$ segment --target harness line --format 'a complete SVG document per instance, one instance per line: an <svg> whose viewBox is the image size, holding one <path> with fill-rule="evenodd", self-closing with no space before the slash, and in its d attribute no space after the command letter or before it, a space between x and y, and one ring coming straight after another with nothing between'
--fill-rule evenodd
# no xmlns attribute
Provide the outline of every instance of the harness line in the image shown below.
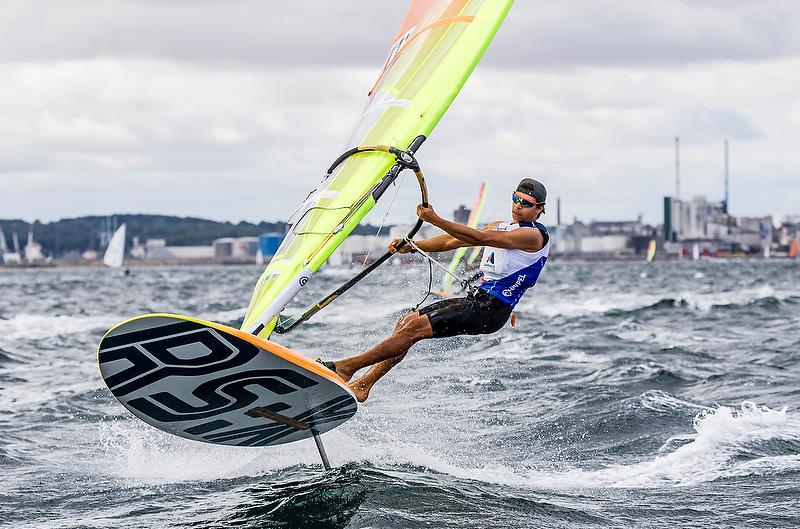
<svg viewBox="0 0 800 529"><path fill-rule="evenodd" d="M438 267L458 281L463 282L467 280L457 275L452 272L446 267L440 263L428 253L420 249L418 245L415 244L415 242L407 237L403 239L414 248L415 252L420 254L431 263L435 264Z"/></svg>

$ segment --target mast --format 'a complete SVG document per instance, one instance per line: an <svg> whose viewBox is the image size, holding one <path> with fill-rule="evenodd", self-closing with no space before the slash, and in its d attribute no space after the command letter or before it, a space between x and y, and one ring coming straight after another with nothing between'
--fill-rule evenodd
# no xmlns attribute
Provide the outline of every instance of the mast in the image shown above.
<svg viewBox="0 0 800 529"><path fill-rule="evenodd" d="M680 144L679 137L675 136L675 168L676 190L676 199L680 199Z"/></svg>
<svg viewBox="0 0 800 529"><path fill-rule="evenodd" d="M557 225L560 226L561 224L561 201L559 196L556 201L557 207Z"/></svg>

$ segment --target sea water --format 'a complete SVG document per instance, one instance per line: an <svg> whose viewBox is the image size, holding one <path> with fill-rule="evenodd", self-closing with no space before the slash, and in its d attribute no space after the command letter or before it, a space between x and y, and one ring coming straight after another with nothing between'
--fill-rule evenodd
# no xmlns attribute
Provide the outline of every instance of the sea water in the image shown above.
<svg viewBox="0 0 800 529"><path fill-rule="evenodd" d="M124 319L149 312L173 312L238 326L259 270L255 267L139 267L127 277L99 268L0 269L0 526L9 528L322 527L378 528L593 527L799 527L800 519L800 264L788 261L585 263L553 260L517 308L518 323L491 335L420 342L377 387L353 419L322 437L335 470L323 472L312 440L271 448L243 448L207 445L172 436L142 423L116 402L99 376L95 350L104 331ZM364 351L391 332L396 319L423 299L428 283L428 266L383 267L296 330L276 340L308 356L334 359ZM323 270L308 285L290 312L339 285L355 270Z"/></svg>

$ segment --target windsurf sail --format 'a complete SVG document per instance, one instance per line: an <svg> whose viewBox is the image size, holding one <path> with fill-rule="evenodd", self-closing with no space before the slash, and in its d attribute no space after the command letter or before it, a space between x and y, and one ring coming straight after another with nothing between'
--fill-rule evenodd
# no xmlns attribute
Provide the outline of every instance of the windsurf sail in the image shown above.
<svg viewBox="0 0 800 529"><path fill-rule="evenodd" d="M656 242L653 238L649 243L647 249L646 259L646 263L651 263L653 260L655 256L656 252Z"/></svg>
<svg viewBox="0 0 800 529"><path fill-rule="evenodd" d="M291 229L257 282L242 326L243 330L266 338L276 326L278 315L369 211L402 167L414 168L415 160L403 160L402 155L412 155L436 125L471 73L502 22L514 0L412 0L400 29L393 41L382 69L370 91L367 105L347 142L348 151L336 161L317 188L311 192L289 220ZM391 146L394 151L387 149L361 149L365 146Z"/></svg>
<svg viewBox="0 0 800 529"><path fill-rule="evenodd" d="M118 268L122 267L124 260L125 243L126 233L126 225L124 222L115 232L110 240L103 259L104 264L112 268Z"/></svg>
<svg viewBox="0 0 800 529"><path fill-rule="evenodd" d="M457 248L448 268L449 273L444 275L442 282L441 289L442 293L449 293L455 281L454 275L457 275L458 268L467 251L467 247ZM468 218L467 225L473 229L477 229L480 218L485 201L489 183L487 181L483 181L478 191L478 195Z"/></svg>

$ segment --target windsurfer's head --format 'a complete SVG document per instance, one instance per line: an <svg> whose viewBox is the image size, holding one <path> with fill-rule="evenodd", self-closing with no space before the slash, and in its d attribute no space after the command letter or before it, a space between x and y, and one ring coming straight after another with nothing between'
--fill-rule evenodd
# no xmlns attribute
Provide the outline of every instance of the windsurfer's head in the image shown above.
<svg viewBox="0 0 800 529"><path fill-rule="evenodd" d="M539 181L529 178L524 178L518 185L512 196L512 217L515 222L536 220L544 211L547 193L545 186Z"/></svg>

